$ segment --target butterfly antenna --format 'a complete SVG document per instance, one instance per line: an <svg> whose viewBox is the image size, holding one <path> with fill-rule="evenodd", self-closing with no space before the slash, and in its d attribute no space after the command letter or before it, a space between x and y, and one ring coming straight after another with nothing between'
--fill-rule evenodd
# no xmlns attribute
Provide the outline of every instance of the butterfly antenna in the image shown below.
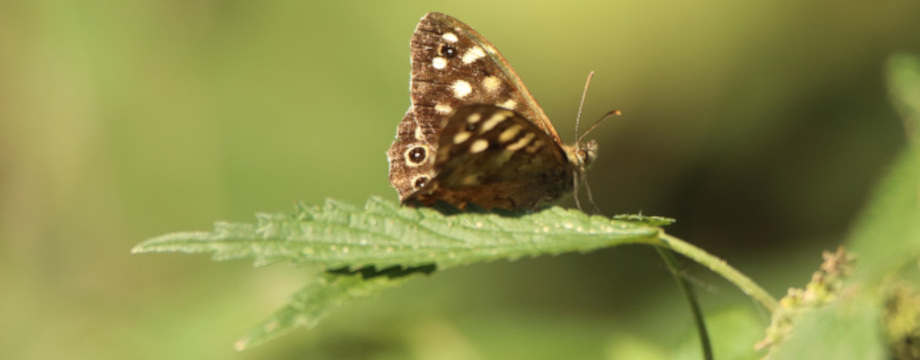
<svg viewBox="0 0 920 360"><path fill-rule="evenodd" d="M617 110L612 110L605 114L591 126L580 136L576 140L575 144L580 144L583 138L592 132L602 121L611 116L617 115L617 116L621 115L621 111ZM597 205L593 197L593 193L590 187L590 185L586 178L583 179L589 201L592 205L598 214L603 214ZM575 190L579 187L576 179ZM576 203L578 203L577 198L576 199ZM581 210L580 206L578 210ZM575 194L577 195L577 191Z"/></svg>
<svg viewBox="0 0 920 360"><path fill-rule="evenodd" d="M576 139L576 143L580 143L583 138L594 130L602 121L611 116L618 116L623 113L619 110L612 110L605 114L591 126L586 131L586 132Z"/></svg>
<svg viewBox="0 0 920 360"><path fill-rule="evenodd" d="M583 108L586 96L587 91L590 83L595 73L594 71L591 71L588 76L585 85L579 108L576 119L575 130L576 142L574 143L578 144L578 142L581 138L578 135L578 129Z"/></svg>

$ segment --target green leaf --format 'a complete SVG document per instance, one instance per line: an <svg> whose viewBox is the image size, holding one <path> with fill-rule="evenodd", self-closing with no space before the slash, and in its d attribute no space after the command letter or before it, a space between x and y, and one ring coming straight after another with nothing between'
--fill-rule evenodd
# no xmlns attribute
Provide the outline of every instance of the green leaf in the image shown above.
<svg viewBox="0 0 920 360"><path fill-rule="evenodd" d="M915 142L909 141L909 146L900 156L874 192L873 199L866 207L849 239L850 249L859 254L860 267L859 280L875 283L897 271L920 257L920 207L918 203L920 196L920 149ZM888 77L889 91L893 104L901 111L906 129L915 133L919 131L916 127L920 118L920 58L903 54L892 57L888 63Z"/></svg>
<svg viewBox="0 0 920 360"><path fill-rule="evenodd" d="M898 54L893 56L889 59L887 68L889 95L893 104L902 116L907 134L914 140L920 140L920 57L908 54Z"/></svg>
<svg viewBox="0 0 920 360"><path fill-rule="evenodd" d="M256 265L283 262L297 265L318 267L326 271L317 280L298 291L290 303L236 343L236 349L243 349L266 341L299 326L313 327L332 310L346 301L371 295L400 284L414 275L471 263L574 252L585 252L621 244L647 244L670 250L691 258L723 276L770 310L776 308L776 300L745 276L721 260L688 243L664 233L657 225L673 223L671 219L638 215L622 216L618 220L555 207L536 212L517 213L476 210L461 212L454 209L409 208L373 197L361 208L329 199L321 208L298 204L293 214L258 214L256 224L218 222L212 232L183 232L164 235L143 242L132 249L134 253L164 252L211 253L215 260L252 258ZM702 317L697 316L698 327L703 330ZM704 330L700 339L709 347ZM698 306L691 300L691 308L698 312ZM679 281L683 281L676 269L672 269Z"/></svg>
<svg viewBox="0 0 920 360"><path fill-rule="evenodd" d="M660 229L640 222L613 220L600 216L589 216L581 212L554 207L539 212L522 214L464 213L448 216L432 209L403 207L373 197L362 209L330 199L323 207L299 206L295 214L259 214L257 225L221 222L216 224L213 232L185 232L168 234L145 241L133 249L133 253L164 252L212 253L215 260L253 258L258 266L283 260L298 265L317 265L327 269L359 269L374 266L379 269L393 267L413 267L434 264L440 269L472 263L576 251L583 252L625 243L651 243L657 240Z"/></svg>
<svg viewBox="0 0 920 360"><path fill-rule="evenodd" d="M871 200L856 223L847 242L848 250L857 255L855 272L837 295L841 299L824 308L811 310L800 314L794 329L786 340L770 353L769 359L831 358L838 359L880 359L892 357L886 354L884 326L890 319L884 318L882 310L886 307L887 288L898 281L901 272L915 266L920 256L920 203L920 147L909 141L911 146L904 150L875 190ZM920 101L920 57L897 54L888 62L889 90L893 104L901 111L908 134L915 141L919 139ZM886 339L892 343L898 339Z"/></svg>
<svg viewBox="0 0 920 360"><path fill-rule="evenodd" d="M234 349L241 350L261 344L284 334L298 327L312 328L334 308L351 299L369 296L408 280L410 277L391 278L385 277L379 277L372 279L363 279L359 275L348 276L328 274L322 275L315 281L302 288L294 294L292 300L257 327L245 335L234 344Z"/></svg>
<svg viewBox="0 0 920 360"><path fill-rule="evenodd" d="M576 251L584 252L625 243L658 244L660 228L648 224L649 218L638 218L634 221L614 220L555 207L532 213L505 213L471 212L446 215L433 209L404 207L372 197L362 208L331 200L321 207L298 205L294 214L259 214L256 224L218 222L213 232L183 232L164 235L144 242L133 249L134 253L163 252L212 253L215 260L252 258L257 266L282 261L298 265L319 266L327 271L320 278L298 291L291 302L234 345L238 350L265 342L298 326L313 327L331 310L349 300L371 295L402 283L412 275L472 263ZM667 222L665 218L655 218L655 223Z"/></svg>
<svg viewBox="0 0 920 360"><path fill-rule="evenodd" d="M847 360L885 359L885 349L879 321L880 308L878 304L864 296L855 296L841 301L827 308L813 311L803 315L788 339L767 358L772 360L785 359L836 359Z"/></svg>

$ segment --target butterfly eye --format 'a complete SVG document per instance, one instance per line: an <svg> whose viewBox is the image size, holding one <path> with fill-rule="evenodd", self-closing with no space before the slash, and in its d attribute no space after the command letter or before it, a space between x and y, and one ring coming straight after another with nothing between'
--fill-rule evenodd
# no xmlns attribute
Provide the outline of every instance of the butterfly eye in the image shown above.
<svg viewBox="0 0 920 360"><path fill-rule="evenodd" d="M468 122L465 128L468 131L473 131L477 128L477 124L475 123L470 122L469 124Z"/></svg>
<svg viewBox="0 0 920 360"><path fill-rule="evenodd" d="M420 147L415 147L409 150L406 155L408 161L417 164L421 164L427 157L427 152L424 147L418 146Z"/></svg>
<svg viewBox="0 0 920 360"><path fill-rule="evenodd" d="M457 55L457 51L453 46L445 44L441 44L438 50L438 53L442 56L449 58L453 58Z"/></svg>
<svg viewBox="0 0 920 360"><path fill-rule="evenodd" d="M428 181L429 180L428 176L423 175L416 178L413 182L413 186L418 189L418 188L422 188Z"/></svg>

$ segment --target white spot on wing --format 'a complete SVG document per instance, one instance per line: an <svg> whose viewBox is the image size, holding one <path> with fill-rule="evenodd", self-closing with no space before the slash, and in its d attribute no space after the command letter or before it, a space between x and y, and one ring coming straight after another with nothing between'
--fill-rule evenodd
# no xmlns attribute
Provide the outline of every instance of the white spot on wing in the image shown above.
<svg viewBox="0 0 920 360"><path fill-rule="evenodd" d="M462 62L465 64L469 64L481 58L486 56L485 50L478 46L474 46L468 50L462 57Z"/></svg>
<svg viewBox="0 0 920 360"><path fill-rule="evenodd" d="M449 105L443 104L436 104L434 108L435 111L441 114L449 114L453 112L453 108Z"/></svg>
<svg viewBox="0 0 920 360"><path fill-rule="evenodd" d="M499 112L492 115L489 119L485 121L480 129L481 134L486 132L490 130L510 116L509 112Z"/></svg>
<svg viewBox="0 0 920 360"><path fill-rule="evenodd" d="M468 95L472 92L472 88L469 82L462 80L456 80L451 86L455 97L461 99Z"/></svg>
<svg viewBox="0 0 920 360"><path fill-rule="evenodd" d="M435 57L432 61L432 66L436 69L440 70L445 68L447 64L447 60L445 58L441 57Z"/></svg>
<svg viewBox="0 0 920 360"><path fill-rule="evenodd" d="M462 184L470 186L471 185L478 185L480 182L478 178L479 176L476 174L470 174L465 176L462 180Z"/></svg>
<svg viewBox="0 0 920 360"><path fill-rule="evenodd" d="M473 153L478 153L484 151L488 148L489 144L488 140L483 139L479 139L473 142L473 143L470 147L470 152Z"/></svg>
<svg viewBox="0 0 920 360"><path fill-rule="evenodd" d="M520 125L515 125L505 130L500 134L498 139L500 143L504 143L509 141L516 137L522 128Z"/></svg>
<svg viewBox="0 0 920 360"><path fill-rule="evenodd" d="M543 147L544 144L542 140L539 140L535 141L524 150L529 153L534 153L538 150Z"/></svg>
<svg viewBox="0 0 920 360"><path fill-rule="evenodd" d="M483 86L488 92L493 93L499 90L499 88L501 85L501 81L498 77L494 76L487 76L482 82Z"/></svg>
<svg viewBox="0 0 920 360"><path fill-rule="evenodd" d="M517 104L513 99L510 99L506 101L505 102L496 104L497 106L510 110L514 110Z"/></svg>
<svg viewBox="0 0 920 360"><path fill-rule="evenodd" d="M530 143L533 138L535 137L535 133L527 133L526 135L519 140L512 144L507 147L506 149L510 151L516 151L521 149Z"/></svg>
<svg viewBox="0 0 920 360"><path fill-rule="evenodd" d="M414 130L414 135L416 139L420 141L424 141L425 139L425 137L420 126L416 126Z"/></svg>
<svg viewBox="0 0 920 360"><path fill-rule="evenodd" d="M443 39L449 42L454 43L458 41L458 37L453 33L449 32L445 33L442 36Z"/></svg>
<svg viewBox="0 0 920 360"><path fill-rule="evenodd" d="M459 133L458 133L454 136L453 141L455 144L459 144L469 139L472 134L469 132L461 132Z"/></svg>

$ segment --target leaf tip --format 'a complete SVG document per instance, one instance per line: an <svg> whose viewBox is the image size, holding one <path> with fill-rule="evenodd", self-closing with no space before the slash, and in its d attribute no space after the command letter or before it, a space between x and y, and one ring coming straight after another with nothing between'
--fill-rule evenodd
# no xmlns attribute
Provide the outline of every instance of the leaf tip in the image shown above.
<svg viewBox="0 0 920 360"><path fill-rule="evenodd" d="M622 214L613 216L612 219L617 220L645 223L651 226L659 227L671 225L676 222L676 219L660 216L651 216L639 214Z"/></svg>
<svg viewBox="0 0 920 360"><path fill-rule="evenodd" d="M131 255L132 254L137 254L144 253L145 251L143 244L139 244L135 246L130 250Z"/></svg>
<svg viewBox="0 0 920 360"><path fill-rule="evenodd" d="M140 254L152 252L156 252L155 247L150 246L153 241L158 238L152 238L154 239L149 239L142 242L138 244L131 248L130 253L133 254Z"/></svg>

